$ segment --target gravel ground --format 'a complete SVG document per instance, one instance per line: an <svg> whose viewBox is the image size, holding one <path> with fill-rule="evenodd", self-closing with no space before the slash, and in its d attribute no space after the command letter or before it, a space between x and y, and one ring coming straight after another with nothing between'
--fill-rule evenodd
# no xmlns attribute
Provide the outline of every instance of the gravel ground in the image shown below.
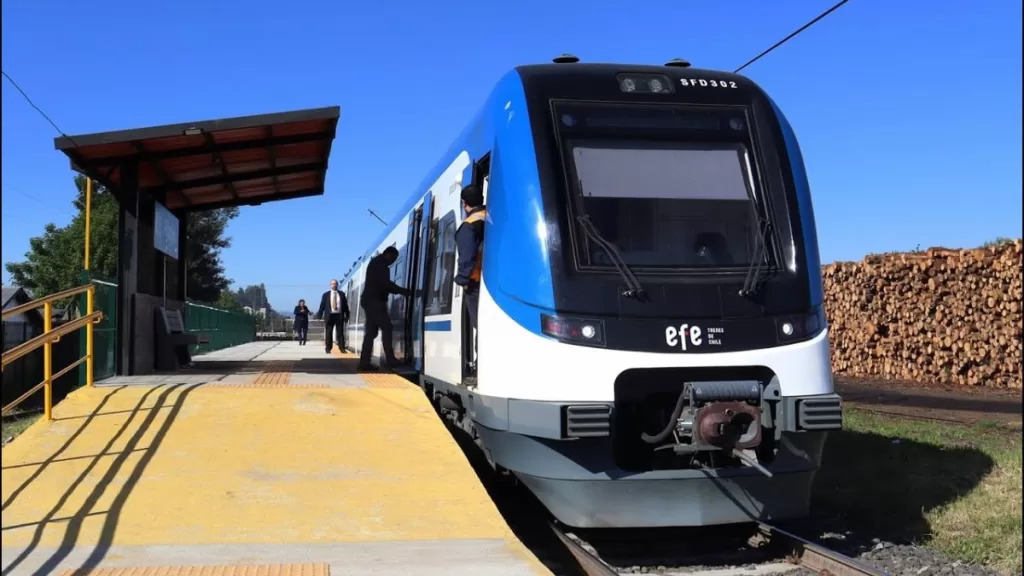
<svg viewBox="0 0 1024 576"><path fill-rule="evenodd" d="M597 553L621 574L679 575L708 573L767 576L771 575L810 576L817 573L807 569L786 566L788 560L782 555L768 549L739 551L736 546L719 547L710 541L694 546L701 551L684 552L687 546L680 546L679 541L662 535L652 537L648 544L633 540L619 544L606 543L598 546ZM890 576L1005 576L992 569L952 560L933 550L921 546L895 544L877 539L864 540L848 533L845 538L832 535L823 539L823 545L830 549L854 558ZM545 562L555 575L572 574L565 564L557 567ZM594 547L570 533L570 537L593 553Z"/></svg>
<svg viewBox="0 0 1024 576"><path fill-rule="evenodd" d="M952 576L1001 576L999 572L985 567L953 561L934 551L924 547L902 544L898 545L879 541L868 551L855 555L847 551L845 553L891 576L931 576L935 575ZM811 576L817 573L807 569L802 568L784 573L789 576Z"/></svg>
<svg viewBox="0 0 1024 576"><path fill-rule="evenodd" d="M938 553L923 547L908 545L896 545L880 542L869 551L853 556L862 562L890 576L1001 576L999 572L983 567L949 560ZM746 574L802 576L813 576L815 572L802 568L787 568L778 571L772 570L787 562L784 558L775 556L755 560L752 556L749 562L708 562L697 565L674 565L670 562L651 565L616 566L620 574L658 574L662 575L685 574L699 574L703 572Z"/></svg>

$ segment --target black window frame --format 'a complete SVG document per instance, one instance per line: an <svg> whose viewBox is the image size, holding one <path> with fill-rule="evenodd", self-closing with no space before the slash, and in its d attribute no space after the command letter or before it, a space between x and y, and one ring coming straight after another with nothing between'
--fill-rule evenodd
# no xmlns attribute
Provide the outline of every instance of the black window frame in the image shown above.
<svg viewBox="0 0 1024 576"><path fill-rule="evenodd" d="M455 236L455 211L451 210L443 216L432 222L431 241L431 273L429 277L432 281L428 290L424 316L438 316L452 313L453 303L453 292L456 261ZM447 263L451 269L446 279L442 274L443 267Z"/></svg>

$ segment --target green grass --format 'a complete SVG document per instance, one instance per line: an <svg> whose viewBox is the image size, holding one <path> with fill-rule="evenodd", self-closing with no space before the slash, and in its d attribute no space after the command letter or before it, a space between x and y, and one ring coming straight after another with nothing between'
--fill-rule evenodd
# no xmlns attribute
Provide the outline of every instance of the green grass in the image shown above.
<svg viewBox="0 0 1024 576"><path fill-rule="evenodd" d="M1022 445L1020 431L992 424L965 426L895 417L849 409L844 412L844 431L831 434L815 487L814 506L843 526L898 542L910 542L926 545L957 559L990 566L1008 574L1022 572Z"/></svg>
<svg viewBox="0 0 1024 576"><path fill-rule="evenodd" d="M7 444L23 432L41 416L37 413L21 415L17 414L9 416L4 416L2 420L2 431L0 431L0 435L3 445Z"/></svg>

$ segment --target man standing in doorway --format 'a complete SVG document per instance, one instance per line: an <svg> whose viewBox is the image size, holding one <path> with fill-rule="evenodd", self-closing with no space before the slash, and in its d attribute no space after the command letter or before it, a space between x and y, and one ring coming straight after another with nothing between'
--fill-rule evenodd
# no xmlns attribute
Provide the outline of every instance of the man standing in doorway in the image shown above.
<svg viewBox="0 0 1024 576"><path fill-rule="evenodd" d="M364 335L358 369L362 371L371 371L376 368L370 363L374 341L380 331L387 363L394 367L398 362L394 354L392 338L392 326L387 306L388 297L392 294L400 294L408 297L412 295L412 291L394 284L391 280L389 267L398 259L399 251L393 246L389 246L380 254L372 258L368 264L363 292L360 298L360 304L365 313Z"/></svg>
<svg viewBox="0 0 1024 576"><path fill-rule="evenodd" d="M471 185L464 188L461 193L465 217L456 232L455 239L458 252L458 264L454 282L463 288L463 299L473 332L477 329L477 317L479 302L479 293L481 277L485 219L487 214L481 189ZM476 364L475 356L466 362L468 368L463 382L468 386L476 385ZM475 345L469 348L475 353Z"/></svg>
<svg viewBox="0 0 1024 576"><path fill-rule="evenodd" d="M482 249L484 238L484 227L487 214L482 193L476 186L471 185L464 188L461 193L465 217L456 232L455 239L458 251L458 264L454 282L463 288L463 297L472 328L477 329L477 314L479 302L479 293L482 265Z"/></svg>
<svg viewBox="0 0 1024 576"><path fill-rule="evenodd" d="M330 354L333 349L335 328L337 328L339 346L344 349L344 324L349 320L349 309L346 295L338 289L338 282L335 278L330 283L330 289L322 295L320 306L316 315L316 319L325 319L325 347L326 353Z"/></svg>

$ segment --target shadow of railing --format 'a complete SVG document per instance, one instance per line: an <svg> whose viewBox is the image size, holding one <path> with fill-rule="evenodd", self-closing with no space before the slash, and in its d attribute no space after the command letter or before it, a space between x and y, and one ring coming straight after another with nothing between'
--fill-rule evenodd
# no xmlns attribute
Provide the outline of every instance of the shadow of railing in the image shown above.
<svg viewBox="0 0 1024 576"><path fill-rule="evenodd" d="M175 384L150 388L142 396L125 421L100 451L72 483L47 514L38 522L31 541L3 570L3 576L10 574L29 557L38 547L48 523L67 520L67 524L61 544L39 565L36 574L52 574L72 551L78 542L82 526L87 518L100 515L105 517L97 543L75 574L86 574L103 560L112 545L118 521L126 501L159 448L180 412L188 396L198 385ZM66 518L55 518L77 488L99 463L101 459L116 454L116 458L84 500L77 512ZM121 471L130 455L141 451L142 455L120 485L106 513L92 510ZM146 416L121 450L111 452L112 448L130 428L132 423L145 410ZM150 430L161 413L167 414L147 447L140 449L139 444ZM149 398L160 392L153 406L148 410L144 408ZM178 389L182 389L172 402L167 401L171 394ZM161 409L170 404L170 410L165 412Z"/></svg>
<svg viewBox="0 0 1024 576"><path fill-rule="evenodd" d="M51 456L39 463L39 468L35 471L5 498L0 509L5 510L15 501L26 488L33 482L53 463L58 461L58 457L65 452L93 421L97 417L102 414L103 407L109 402L110 398L123 389L123 386L114 389L102 399L93 411L84 417L85 421L78 428ZM23 466L3 466L4 470Z"/></svg>

